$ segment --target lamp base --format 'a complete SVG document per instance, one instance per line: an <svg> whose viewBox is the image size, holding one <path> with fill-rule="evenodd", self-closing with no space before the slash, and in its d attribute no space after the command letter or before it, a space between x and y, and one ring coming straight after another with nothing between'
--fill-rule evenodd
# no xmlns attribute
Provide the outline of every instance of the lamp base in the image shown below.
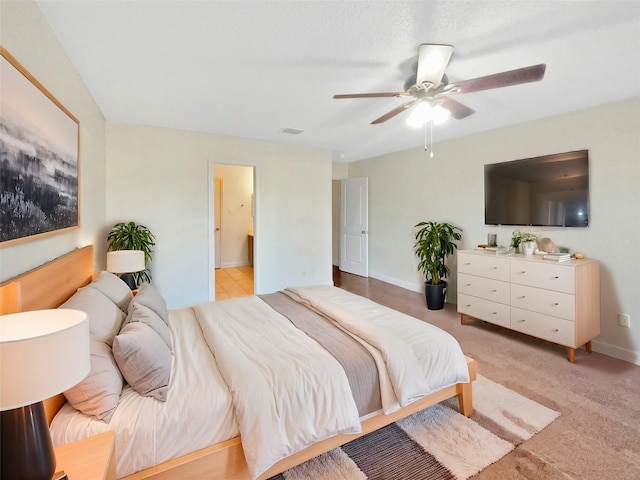
<svg viewBox="0 0 640 480"><path fill-rule="evenodd" d="M122 280L128 285L131 290L134 290L138 288L136 284L135 279L132 273L124 273L120 275L121 280Z"/></svg>
<svg viewBox="0 0 640 480"><path fill-rule="evenodd" d="M51 480L56 464L55 455L47 422L43 403L39 402L31 405L1 412L0 423L1 436L0 463L1 478L6 479L41 480Z"/></svg>

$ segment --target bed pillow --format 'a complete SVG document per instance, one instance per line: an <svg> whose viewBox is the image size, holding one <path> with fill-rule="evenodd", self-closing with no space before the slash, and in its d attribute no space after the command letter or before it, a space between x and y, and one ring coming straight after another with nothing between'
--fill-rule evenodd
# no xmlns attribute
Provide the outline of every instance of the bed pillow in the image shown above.
<svg viewBox="0 0 640 480"><path fill-rule="evenodd" d="M126 317L124 312L112 301L98 289L90 287L84 287L79 289L72 297L59 307L79 310L87 313L90 325L90 333L100 339L110 347L111 347L114 338L120 330L123 322Z"/></svg>
<svg viewBox="0 0 640 480"><path fill-rule="evenodd" d="M139 288L137 295L135 295L130 306L134 303L142 304L154 311L166 324L168 315L166 303L164 299L156 289L148 283L144 283Z"/></svg>
<svg viewBox="0 0 640 480"><path fill-rule="evenodd" d="M97 289L115 303L122 311L126 312L130 302L133 298L133 293L127 284L117 276L111 272L103 271L89 286Z"/></svg>
<svg viewBox="0 0 640 480"><path fill-rule="evenodd" d="M113 349L114 358L124 378L135 391L144 396L151 396L162 401L166 401L171 368L171 353L163 340L151 327L141 322L133 322L126 325L114 340Z"/></svg>
<svg viewBox="0 0 640 480"><path fill-rule="evenodd" d="M152 310L142 304L134 303L129 307L129 313L122 327L123 328L128 324L132 322L141 322L152 328L162 339L170 350L172 352L171 335L170 330L167 324Z"/></svg>
<svg viewBox="0 0 640 480"><path fill-rule="evenodd" d="M87 377L77 385L64 392L67 401L76 409L86 414L108 422L118 404L123 385L123 378L113 357L111 348L97 337L91 335L90 344L90 371Z"/></svg>

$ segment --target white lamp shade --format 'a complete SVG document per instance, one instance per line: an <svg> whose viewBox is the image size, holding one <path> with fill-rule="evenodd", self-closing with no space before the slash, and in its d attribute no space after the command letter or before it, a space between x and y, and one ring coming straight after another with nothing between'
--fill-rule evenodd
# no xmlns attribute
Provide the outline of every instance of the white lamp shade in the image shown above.
<svg viewBox="0 0 640 480"><path fill-rule="evenodd" d="M131 273L140 271L145 269L145 259L144 252L140 250L121 250L117 251L112 251L107 253L107 265L106 270L115 273Z"/></svg>
<svg viewBox="0 0 640 480"><path fill-rule="evenodd" d="M76 385L87 376L90 370L90 345L89 322L87 314L81 311L68 309L56 309L54 310L41 310L0 316L0 410L5 411L33 404L58 394Z"/></svg>

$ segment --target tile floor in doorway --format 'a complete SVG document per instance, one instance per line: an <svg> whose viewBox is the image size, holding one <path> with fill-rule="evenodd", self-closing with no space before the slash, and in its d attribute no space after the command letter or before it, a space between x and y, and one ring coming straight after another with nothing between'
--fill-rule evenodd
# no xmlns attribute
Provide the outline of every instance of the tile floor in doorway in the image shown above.
<svg viewBox="0 0 640 480"><path fill-rule="evenodd" d="M253 269L251 266L243 266L239 267L221 268L215 270L215 292L216 300L221 300L249 296L254 294Z"/></svg>

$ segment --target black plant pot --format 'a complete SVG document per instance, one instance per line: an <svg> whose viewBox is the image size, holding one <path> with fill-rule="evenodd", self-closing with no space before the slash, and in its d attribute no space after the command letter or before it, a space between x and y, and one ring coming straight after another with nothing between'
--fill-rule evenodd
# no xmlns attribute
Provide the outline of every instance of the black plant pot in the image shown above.
<svg viewBox="0 0 640 480"><path fill-rule="evenodd" d="M428 310L439 310L443 308L445 300L447 285L447 283L442 280L440 284L434 285L425 282L425 294L427 306Z"/></svg>

